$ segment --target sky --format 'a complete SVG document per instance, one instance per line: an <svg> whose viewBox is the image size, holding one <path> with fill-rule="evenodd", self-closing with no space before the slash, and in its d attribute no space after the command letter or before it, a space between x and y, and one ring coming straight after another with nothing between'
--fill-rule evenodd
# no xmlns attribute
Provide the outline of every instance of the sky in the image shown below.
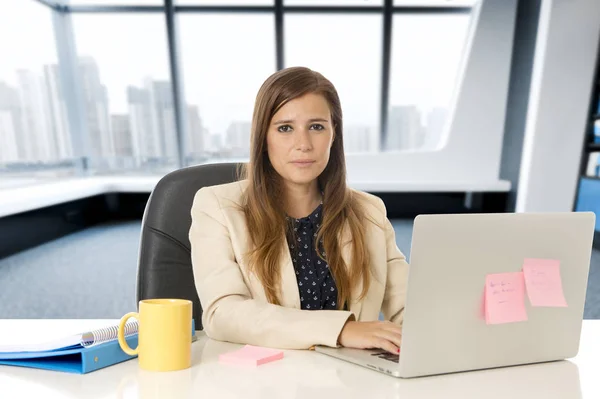
<svg viewBox="0 0 600 399"><path fill-rule="evenodd" d="M212 133L223 133L233 120L250 121L256 93L262 83L276 68L275 55L274 16L267 14L198 14L186 13L177 16L183 89L188 103L198 105L203 122ZM382 48L382 17L378 15L291 14L284 17L285 66L304 65L320 72L334 83L340 96L346 125L354 124L378 127L380 99ZM425 112L435 106L446 106L452 95L469 25L469 15L448 14L434 15L396 14L393 23L390 87L390 105L416 104ZM130 13L116 14L77 13L72 16L76 49L79 56L92 56L98 63L102 80L108 87L110 111L114 113L127 112L126 88L129 84L141 86L145 77L161 80L170 79L164 14L155 13L137 14ZM0 17L0 38L16 37L20 40L0 40L0 79L15 85L15 69L25 68L41 74L43 64L57 62L51 14L47 8L31 0L4 0ZM327 0L332 4L380 4L379 0ZM116 0L71 0L78 4L114 4ZM128 4L159 4L159 0L128 0ZM287 0L288 5L314 4L314 0ZM179 4L210 4L211 1L179 0ZM252 4L269 4L269 0L251 0ZM403 0L402 4L423 2ZM450 0L442 0L437 2L449 4Z"/></svg>
<svg viewBox="0 0 600 399"><path fill-rule="evenodd" d="M54 41L51 14L46 7L32 1L14 0L1 0L0 13L0 80L14 84L16 79L15 70L19 68L24 68L41 73L43 63L57 63L57 56Z"/></svg>

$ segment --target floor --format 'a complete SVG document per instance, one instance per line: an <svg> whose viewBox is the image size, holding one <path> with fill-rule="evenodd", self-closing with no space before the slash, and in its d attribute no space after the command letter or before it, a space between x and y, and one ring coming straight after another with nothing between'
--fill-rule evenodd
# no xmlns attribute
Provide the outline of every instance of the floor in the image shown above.
<svg viewBox="0 0 600 399"><path fill-rule="evenodd" d="M119 318L124 314L136 309L135 294L140 221L100 225L56 240L0 260L0 318ZM592 255L584 318L591 319L600 319L600 251L595 250ZM409 257L412 227L411 221L393 220L398 247Z"/></svg>

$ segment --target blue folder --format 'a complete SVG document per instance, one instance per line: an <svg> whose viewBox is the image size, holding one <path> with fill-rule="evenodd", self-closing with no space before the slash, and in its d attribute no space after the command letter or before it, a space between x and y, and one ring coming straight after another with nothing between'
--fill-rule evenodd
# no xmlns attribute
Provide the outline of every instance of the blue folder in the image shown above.
<svg viewBox="0 0 600 399"><path fill-rule="evenodd" d="M81 345L75 345L48 351L28 352L6 352L0 353L0 365L18 366L50 370L80 374L84 374L116 364L135 358L137 355L132 356L125 353L119 345L118 340L114 339L100 344L85 347ZM126 341L131 348L137 347L138 343L138 334L136 333L126 337ZM192 319L192 341L195 337L195 323Z"/></svg>
<svg viewBox="0 0 600 399"><path fill-rule="evenodd" d="M26 352L0 353L0 365L7 365L27 367L73 373L84 374L137 357L128 355L121 349L117 340L115 340L89 347L75 346L51 351L35 352ZM127 337L126 339L130 347L135 348L138 343L138 334Z"/></svg>

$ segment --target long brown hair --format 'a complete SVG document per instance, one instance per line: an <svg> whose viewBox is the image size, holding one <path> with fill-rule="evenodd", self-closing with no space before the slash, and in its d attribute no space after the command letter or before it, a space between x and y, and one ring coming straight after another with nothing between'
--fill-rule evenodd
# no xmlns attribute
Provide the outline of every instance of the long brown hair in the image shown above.
<svg viewBox="0 0 600 399"><path fill-rule="evenodd" d="M248 254L249 267L262 283L269 303L280 304L280 259L283 250L287 250L286 241L290 227L283 208L283 195L281 178L270 163L266 148L266 136L273 115L285 104L291 100L309 93L320 94L328 101L331 113L334 137L327 166L318 178L318 184L323 193L323 220L315 242L317 253L321 257L318 243L323 239L323 249L338 291L338 309L344 309L351 299L352 291L362 279L363 286L360 297L364 297L370 283L369 260L364 233L365 212L360 197L346 186L346 172L343 139L342 109L337 92L332 83L319 73L304 67L292 67L275 72L263 83L256 97L251 132L250 162L240 170L240 178L249 180L242 204L253 246ZM352 265L346 265L342 256L342 245L352 245ZM351 234L351 243L341 243L341 234L346 221Z"/></svg>

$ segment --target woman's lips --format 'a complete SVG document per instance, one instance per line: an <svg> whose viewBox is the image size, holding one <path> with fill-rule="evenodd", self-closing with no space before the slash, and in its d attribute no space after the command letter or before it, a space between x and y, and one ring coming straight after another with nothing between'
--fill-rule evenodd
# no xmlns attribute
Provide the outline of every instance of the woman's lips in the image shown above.
<svg viewBox="0 0 600 399"><path fill-rule="evenodd" d="M308 167L315 163L315 161L313 160L298 160L296 161L292 161L292 165L293 164L298 167Z"/></svg>

